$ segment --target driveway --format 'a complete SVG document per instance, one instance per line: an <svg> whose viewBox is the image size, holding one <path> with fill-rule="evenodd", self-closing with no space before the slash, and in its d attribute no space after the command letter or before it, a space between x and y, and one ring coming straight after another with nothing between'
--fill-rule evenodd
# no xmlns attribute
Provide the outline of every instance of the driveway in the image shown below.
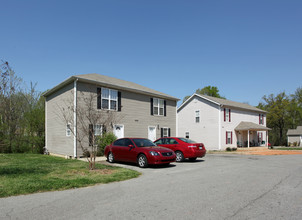
<svg viewBox="0 0 302 220"><path fill-rule="evenodd" d="M39 193L31 195L13 197L0 199L0 219L302 219L302 155L265 156L212 154L206 156L202 161L178 163L168 167L140 169L135 166L127 164L118 164L121 166L142 171L143 175L138 178L122 182L57 192Z"/></svg>

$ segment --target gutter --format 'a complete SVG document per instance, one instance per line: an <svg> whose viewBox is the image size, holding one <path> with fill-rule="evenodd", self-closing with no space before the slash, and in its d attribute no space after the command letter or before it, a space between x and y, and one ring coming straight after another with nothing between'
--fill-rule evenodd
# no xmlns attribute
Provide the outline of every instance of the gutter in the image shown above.
<svg viewBox="0 0 302 220"><path fill-rule="evenodd" d="M74 108L73 110L74 114L73 118L74 116L74 129L73 127L74 131L74 158L77 158L77 83L78 79L76 78L74 81Z"/></svg>

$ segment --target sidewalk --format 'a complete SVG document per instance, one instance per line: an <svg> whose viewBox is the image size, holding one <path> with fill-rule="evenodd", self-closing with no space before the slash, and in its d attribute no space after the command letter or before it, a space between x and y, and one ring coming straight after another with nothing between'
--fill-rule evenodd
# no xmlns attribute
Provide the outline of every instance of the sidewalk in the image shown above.
<svg viewBox="0 0 302 220"><path fill-rule="evenodd" d="M96 157L96 162L105 161L108 159L104 156L101 157ZM88 158L83 157L81 158L79 158L77 159L83 161L88 162L87 159Z"/></svg>

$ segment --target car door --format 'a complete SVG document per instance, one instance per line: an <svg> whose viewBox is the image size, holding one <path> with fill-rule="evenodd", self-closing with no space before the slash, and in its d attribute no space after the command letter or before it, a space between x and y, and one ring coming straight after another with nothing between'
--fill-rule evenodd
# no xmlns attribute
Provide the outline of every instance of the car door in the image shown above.
<svg viewBox="0 0 302 220"><path fill-rule="evenodd" d="M136 158L137 154L136 151L138 149L136 149L134 144L131 140L131 139L126 138L128 139L125 139L123 151L123 157L125 161L132 162L136 162Z"/></svg>
<svg viewBox="0 0 302 220"><path fill-rule="evenodd" d="M173 138L166 138L166 144L163 146L166 147L174 151L178 150L177 149L177 146L178 142Z"/></svg>

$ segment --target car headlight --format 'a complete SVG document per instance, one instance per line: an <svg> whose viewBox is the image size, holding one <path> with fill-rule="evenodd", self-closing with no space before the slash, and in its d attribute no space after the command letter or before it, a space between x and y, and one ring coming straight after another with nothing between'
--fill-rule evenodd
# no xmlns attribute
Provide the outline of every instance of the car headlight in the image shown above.
<svg viewBox="0 0 302 220"><path fill-rule="evenodd" d="M154 151L150 151L150 154L153 156L159 156L159 153Z"/></svg>

